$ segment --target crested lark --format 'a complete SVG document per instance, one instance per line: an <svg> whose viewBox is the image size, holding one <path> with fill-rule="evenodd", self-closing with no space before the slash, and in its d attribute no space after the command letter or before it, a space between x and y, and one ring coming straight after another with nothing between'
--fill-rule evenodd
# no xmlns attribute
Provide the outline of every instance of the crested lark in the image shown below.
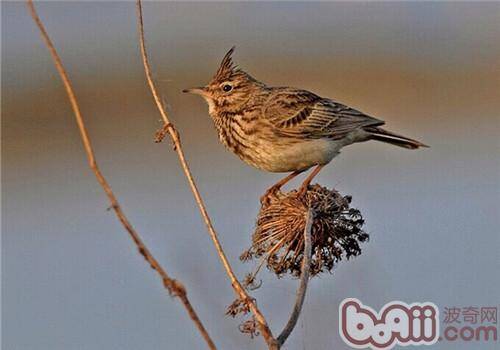
<svg viewBox="0 0 500 350"><path fill-rule="evenodd" d="M369 116L361 112L327 98L321 97L309 91L288 87L270 87L252 77L247 73L233 65L232 59L233 47L224 57L214 77L206 86L188 89L182 91L201 95L209 105L209 113L214 122L220 141L245 162L259 169L271 172L292 172L269 189L262 199L264 200L296 176L311 167L315 167L300 187L299 194L304 194L313 177L339 153L340 149L353 143L375 140L384 142L409 149L415 149L427 146L420 142L383 129L384 121Z"/></svg>

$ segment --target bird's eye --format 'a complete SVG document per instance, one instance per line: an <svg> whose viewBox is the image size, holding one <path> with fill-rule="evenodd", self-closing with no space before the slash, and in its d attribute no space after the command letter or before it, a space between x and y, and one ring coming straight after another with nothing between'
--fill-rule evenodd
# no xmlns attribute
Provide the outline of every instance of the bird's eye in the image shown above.
<svg viewBox="0 0 500 350"><path fill-rule="evenodd" d="M222 88L224 92L228 92L232 90L232 86L228 84L224 84Z"/></svg>

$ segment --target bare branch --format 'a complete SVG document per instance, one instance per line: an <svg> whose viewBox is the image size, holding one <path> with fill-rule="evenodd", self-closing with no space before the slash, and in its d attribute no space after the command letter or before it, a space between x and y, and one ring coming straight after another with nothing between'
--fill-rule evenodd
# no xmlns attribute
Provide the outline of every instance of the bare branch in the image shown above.
<svg viewBox="0 0 500 350"><path fill-rule="evenodd" d="M312 251L311 234L311 230L314 219L314 215L313 211L310 207L307 214L304 232L304 248L299 287L296 294L296 300L292 312L288 321L282 332L277 338L280 347L283 345L293 330L297 322L301 312L307 289L309 278L310 263Z"/></svg>
<svg viewBox="0 0 500 350"><path fill-rule="evenodd" d="M210 349L216 349L214 344L192 306L189 300L184 286L178 281L170 277L154 257L126 217L114 194L111 189L110 185L102 174L96 162L90 139L71 83L60 58L42 22L37 13L32 0L28 0L27 3L30 13L40 31L42 38L49 50L57 70L62 80L73 110L87 157L89 165L107 196L116 215L134 242L140 253L161 278L165 287L170 294L179 298L187 311L190 317L202 335Z"/></svg>
<svg viewBox="0 0 500 350"><path fill-rule="evenodd" d="M249 306L259 325L260 331L269 347L273 349L277 349L277 341L273 336L265 318L258 308L254 301L249 296L237 278L232 269L224 252L200 194L186 160L181 144L179 135L175 128L171 122L156 89L152 75L145 44L143 22L142 5L140 0L137 0L136 5L137 11L140 46L143 63L148 84L158 109L165 125L162 129L168 129L168 134L170 135L183 170L196 201L200 212L222 263L231 282L233 288L240 299L248 301Z"/></svg>

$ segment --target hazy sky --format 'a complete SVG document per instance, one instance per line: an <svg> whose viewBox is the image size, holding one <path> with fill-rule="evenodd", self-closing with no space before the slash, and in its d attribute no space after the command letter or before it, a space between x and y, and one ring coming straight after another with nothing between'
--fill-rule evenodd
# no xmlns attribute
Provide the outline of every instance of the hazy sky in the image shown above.
<svg viewBox="0 0 500 350"><path fill-rule="evenodd" d="M440 306L499 306L499 190L500 162L498 158L500 126L500 3L148 3L143 4L146 34L155 76L184 142L186 153L228 257L241 278L254 266L240 263L238 256L249 245L261 193L281 176L252 169L220 146L203 100L179 92L184 88L205 83L215 71L220 59L233 44L237 46L234 58L240 66L268 84L302 87L352 106L387 122L387 128L431 144L431 149L410 151L373 142L351 146L321 172L316 181L354 197L353 205L363 211L371 238L360 257L340 263L333 274L312 279L299 324L286 349L348 349L338 335L338 304L346 297L356 297L376 309L392 300L431 301ZM193 349L205 347L178 301L167 297L158 278L144 263L113 214L106 211L107 201L87 166L72 112L55 70L23 3L2 1L2 346L10 350ZM100 165L134 226L170 274L185 284L193 303L220 349L261 349L262 339L251 340L237 330L238 321L223 315L234 297L169 143L158 145L152 142L160 118L147 89L138 50L134 3L46 2L36 4L72 78ZM276 333L288 318L297 282L289 278L278 279L263 270L263 286L253 293ZM460 341L432 346L436 349L494 349L496 344Z"/></svg>

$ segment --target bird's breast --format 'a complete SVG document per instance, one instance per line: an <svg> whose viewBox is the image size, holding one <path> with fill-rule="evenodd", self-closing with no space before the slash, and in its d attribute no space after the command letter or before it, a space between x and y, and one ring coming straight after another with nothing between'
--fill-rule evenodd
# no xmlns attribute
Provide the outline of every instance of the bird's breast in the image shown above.
<svg viewBox="0 0 500 350"><path fill-rule="evenodd" d="M220 142L246 163L261 170L272 172L288 172L306 169L316 165L329 163L338 153L343 144L331 139L305 139L285 137L275 133L274 129L265 122L252 114L237 114L230 117L214 119Z"/></svg>
<svg viewBox="0 0 500 350"><path fill-rule="evenodd" d="M263 143L260 147L261 157L262 161L259 168L272 172L289 172L299 170L304 170L316 165L323 165L329 163L338 153L340 148L335 141L327 139L317 139L313 140L282 140L281 142L267 143Z"/></svg>

